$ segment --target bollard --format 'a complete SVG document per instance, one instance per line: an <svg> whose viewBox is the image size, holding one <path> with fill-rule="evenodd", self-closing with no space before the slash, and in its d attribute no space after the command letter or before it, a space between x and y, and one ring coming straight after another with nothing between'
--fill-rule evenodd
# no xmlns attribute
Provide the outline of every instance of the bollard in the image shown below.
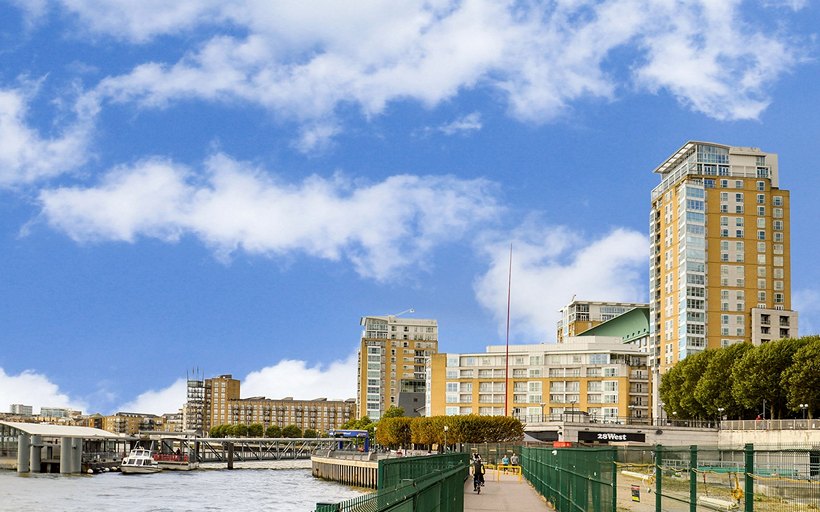
<svg viewBox="0 0 820 512"><path fill-rule="evenodd" d="M42 472L42 452L43 444L41 435L34 435L31 437L30 458L30 468L31 472L39 473Z"/></svg>
<svg viewBox="0 0 820 512"><path fill-rule="evenodd" d="M227 443L227 469L231 470L234 469L234 445L231 441Z"/></svg>
<svg viewBox="0 0 820 512"><path fill-rule="evenodd" d="M30 471L30 438L28 434L18 434L17 473L26 473Z"/></svg>

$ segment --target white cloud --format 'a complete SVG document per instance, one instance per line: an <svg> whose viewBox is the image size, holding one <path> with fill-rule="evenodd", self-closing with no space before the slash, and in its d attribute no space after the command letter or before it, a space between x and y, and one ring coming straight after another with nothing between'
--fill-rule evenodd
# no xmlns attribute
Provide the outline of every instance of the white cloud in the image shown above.
<svg viewBox="0 0 820 512"><path fill-rule="evenodd" d="M283 183L224 155L215 155L206 162L203 176L197 176L187 168L165 160L155 159L111 170L96 187L52 189L41 191L42 215L51 226L66 233L76 241L134 241L141 237L152 237L172 242L187 234L196 236L225 259L239 249L251 254L275 256L299 253L330 260L348 259L359 274L380 280L390 279L401 269L411 265L424 266L435 246L453 241L491 220L501 211L494 197L494 184L481 180L463 180L446 176L423 177L406 175L392 176L379 183L355 183L338 175L330 179L313 176L298 184Z"/></svg>
<svg viewBox="0 0 820 512"><path fill-rule="evenodd" d="M140 394L133 400L119 406L115 412L130 412L154 414L159 415L167 413L176 413L183 405L187 398L187 383L185 379L178 379L168 387L157 390L149 390Z"/></svg>
<svg viewBox="0 0 820 512"><path fill-rule="evenodd" d="M644 275L648 242L644 234L625 229L616 229L599 239L587 240L563 227L541 226L534 222L529 222L504 240L499 236L481 242L482 250L491 262L488 271L477 279L474 288L479 303L492 314L498 323L500 332L504 331L506 320L510 241L513 246L510 320L512 341L528 343L554 341L559 309L568 303L574 295L579 299L615 301L645 301L647 287Z"/></svg>
<svg viewBox="0 0 820 512"><path fill-rule="evenodd" d="M667 89L683 103L698 111L718 119L756 119L769 104L768 88L779 76L795 65L798 57L786 42L757 32L751 24L745 23L740 16L740 0L694 3L686 8L673 7L674 15L656 19L657 31L644 38L643 45L647 52L647 62L637 70L638 82L652 90Z"/></svg>
<svg viewBox="0 0 820 512"><path fill-rule="evenodd" d="M204 1L195 2L64 0L64 6L93 31L138 42L187 29L185 56L175 62L144 62L125 74L103 79L94 92L97 100L134 101L149 107L163 107L177 100L199 98L208 101L244 101L263 106L279 116L306 125L296 146L308 151L323 146L321 139L335 136L340 129L335 119L338 105L353 104L366 116L379 115L389 102L410 99L431 108L469 89L482 88L505 95L511 115L523 121L542 123L564 115L574 102L585 98L611 100L636 85L651 92L668 91L689 108L718 119L755 119L770 102L769 91L775 81L799 62L799 51L788 35L775 32L776 23L752 23L739 0L672 2L657 0L580 0L538 3L480 1L388 2L320 2ZM797 10L801 1L786 2ZM227 26L232 32L212 34Z"/></svg>
<svg viewBox="0 0 820 512"><path fill-rule="evenodd" d="M815 334L820 334L820 292L814 289L799 289L792 292L792 309L798 311L798 331L799 335L803 336Z"/></svg>
<svg viewBox="0 0 820 512"><path fill-rule="evenodd" d="M7 410L11 404L19 404L30 405L34 407L34 412L38 413L40 407L63 407L87 412L87 404L80 400L72 398L66 393L60 390L58 385L50 381L48 377L32 370L26 370L16 375L6 374L4 370L0 367L0 406Z"/></svg>
<svg viewBox="0 0 820 512"><path fill-rule="evenodd" d="M357 355L354 351L347 359L334 361L329 364L318 364L311 366L306 361L285 359L274 364L249 373L241 382L241 398L260 396L277 399L290 396L296 399L311 399L323 397L331 400L355 398L356 391ZM119 406L115 411L146 413L159 415L176 412L182 407L187 399L187 384L185 379L178 379L167 387L143 392L133 400ZM0 373L0 383L2 383L2 373Z"/></svg>
<svg viewBox="0 0 820 512"><path fill-rule="evenodd" d="M330 399L347 399L356 397L357 352L354 352L344 360L338 360L326 365L309 366L307 362L299 360L281 360L277 364L249 373L241 384L242 397L261 396L272 398L283 398L289 396L298 399L311 399L323 397Z"/></svg>
<svg viewBox="0 0 820 512"><path fill-rule="evenodd" d="M59 175L75 169L86 161L92 128L91 116L81 114L74 124L68 126L54 137L43 136L36 130L26 124L28 104L37 86L33 86L31 92L20 89L0 89L0 187L9 187L27 184Z"/></svg>
<svg viewBox="0 0 820 512"><path fill-rule="evenodd" d="M477 112L473 112L457 119L438 128L438 130L446 135L462 134L480 130L482 129L481 115Z"/></svg>

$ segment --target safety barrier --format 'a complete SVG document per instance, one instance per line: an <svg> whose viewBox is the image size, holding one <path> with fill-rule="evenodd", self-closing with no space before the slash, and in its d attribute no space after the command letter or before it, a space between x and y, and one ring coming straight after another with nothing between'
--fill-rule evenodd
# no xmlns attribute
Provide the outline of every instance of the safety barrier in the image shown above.
<svg viewBox="0 0 820 512"><path fill-rule="evenodd" d="M318 503L315 512L357 512L361 511L376 512L391 510L426 512L463 510L463 486L468 473L468 462L469 456L465 453L449 454L379 460L379 486L376 492L339 503Z"/></svg>
<svg viewBox="0 0 820 512"><path fill-rule="evenodd" d="M741 449L731 449L693 446L683 447L650 446L638 447L521 448L521 454L524 477L560 512L581 511L606 512L633 508L640 502L644 508L638 510L735 510L747 512L791 512L817 510L820 499L820 447L756 448L750 444Z"/></svg>

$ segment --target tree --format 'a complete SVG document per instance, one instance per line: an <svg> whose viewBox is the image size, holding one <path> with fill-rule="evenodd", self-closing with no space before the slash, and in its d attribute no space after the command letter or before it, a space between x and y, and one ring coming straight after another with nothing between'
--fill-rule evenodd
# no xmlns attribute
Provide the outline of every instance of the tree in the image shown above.
<svg viewBox="0 0 820 512"><path fill-rule="evenodd" d="M662 376L659 388L659 392L663 407L668 416L673 412L678 412L682 410L681 403L681 390L684 386L683 380L684 380L683 370L686 364L687 358L677 364L670 369Z"/></svg>
<svg viewBox="0 0 820 512"><path fill-rule="evenodd" d="M691 355L685 358L686 363L682 369L683 383L683 388L679 390L679 403L682 410L678 413L684 418L693 418L704 419L714 417L714 414L697 399L696 392L696 387L699 381L706 371L709 363L716 352L715 350L708 350L703 352Z"/></svg>
<svg viewBox="0 0 820 512"><path fill-rule="evenodd" d="M793 357L798 350L808 344L808 340L798 339L784 339L767 343L747 352L735 365L733 369L733 396L743 406L753 410L760 408L765 401L770 411L770 418L781 418L787 410L787 392L781 385L782 374L793 364Z"/></svg>
<svg viewBox="0 0 820 512"><path fill-rule="evenodd" d="M459 443L510 442L520 441L524 434L524 428L520 420L507 416L491 416L466 415L458 416L418 417L411 419L410 429L412 442L420 445L444 444L444 426L448 426L447 435L447 444Z"/></svg>
<svg viewBox="0 0 820 512"><path fill-rule="evenodd" d="M247 437L248 435L248 426L244 424L236 424L238 425L233 425L233 436L238 437Z"/></svg>
<svg viewBox="0 0 820 512"><path fill-rule="evenodd" d="M305 428L304 434L303 432L302 437L307 438L317 438L318 434L317 430L310 428L306 429Z"/></svg>
<svg viewBox="0 0 820 512"><path fill-rule="evenodd" d="M297 426L292 424L287 426L282 429L282 437L287 438L297 438L302 437L302 430Z"/></svg>
<svg viewBox="0 0 820 512"><path fill-rule="evenodd" d="M265 431L265 437L270 438L278 438L282 437L282 430L279 426L275 425L270 425Z"/></svg>
<svg viewBox="0 0 820 512"><path fill-rule="evenodd" d="M787 404L792 411L799 411L799 404L808 404L808 417L813 418L813 413L820 408L820 336L810 336L802 339L807 343L794 353L792 365L784 370L781 379L781 386L786 390Z"/></svg>
<svg viewBox="0 0 820 512"><path fill-rule="evenodd" d="M743 406L739 405L732 393L733 382L732 369L735 361L741 359L746 352L754 347L751 343L736 343L725 348L713 350L714 354L710 359L706 370L699 379L695 388L695 396L706 411L716 417L720 415L719 408L724 408L723 414L730 418L741 418L746 410Z"/></svg>
<svg viewBox="0 0 820 512"><path fill-rule="evenodd" d="M248 437L262 437L264 430L264 426L260 423L254 423L248 426Z"/></svg>
<svg viewBox="0 0 820 512"><path fill-rule="evenodd" d="M384 413L381 417L383 419L401 417L405 416L405 412L404 408L396 406L390 406Z"/></svg>
<svg viewBox="0 0 820 512"><path fill-rule="evenodd" d="M376 432L376 442L381 445L397 448L401 446L409 446L411 443L411 426L412 418L406 417L391 417L380 420Z"/></svg>

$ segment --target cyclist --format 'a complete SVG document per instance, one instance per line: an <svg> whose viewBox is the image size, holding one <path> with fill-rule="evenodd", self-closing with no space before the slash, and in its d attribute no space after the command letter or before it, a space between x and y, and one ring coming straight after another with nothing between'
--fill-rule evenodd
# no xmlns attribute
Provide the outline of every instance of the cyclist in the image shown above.
<svg viewBox="0 0 820 512"><path fill-rule="evenodd" d="M480 489L484 484L484 480L485 468L481 460L480 456L476 454L473 462L474 484L474 491L480 494Z"/></svg>

